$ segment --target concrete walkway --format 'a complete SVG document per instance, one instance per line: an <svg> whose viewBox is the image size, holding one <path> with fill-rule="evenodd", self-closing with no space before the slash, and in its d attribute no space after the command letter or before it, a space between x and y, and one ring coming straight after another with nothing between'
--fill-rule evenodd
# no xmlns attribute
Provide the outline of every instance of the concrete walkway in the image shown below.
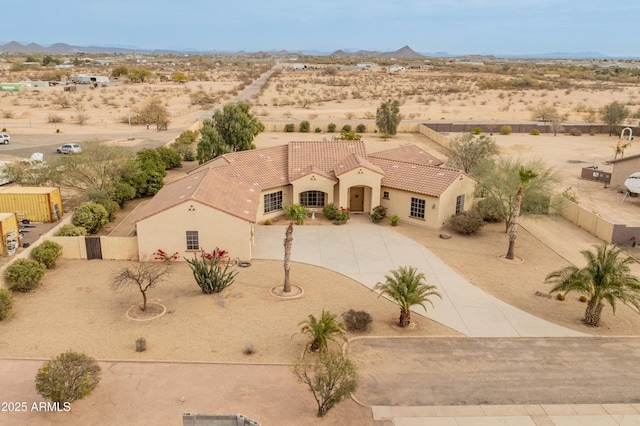
<svg viewBox="0 0 640 426"><path fill-rule="evenodd" d="M341 226L299 226L294 229L292 256L293 261L320 266L335 271L351 278L370 288L384 279L384 275L400 266L413 266L425 274L429 283L435 284L443 299L433 298L434 308L427 304L428 310L418 307L411 310L471 337L574 337L587 335L538 318L503 302L477 288L455 272L430 251L418 243L389 229L371 223L368 217L363 215L353 215L348 224ZM256 230L253 258L277 260L283 259L284 226L258 226Z"/></svg>

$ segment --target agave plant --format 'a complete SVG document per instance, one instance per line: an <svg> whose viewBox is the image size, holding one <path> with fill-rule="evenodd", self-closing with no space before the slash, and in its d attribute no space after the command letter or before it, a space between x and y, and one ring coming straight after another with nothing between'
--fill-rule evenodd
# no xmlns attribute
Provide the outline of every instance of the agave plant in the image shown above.
<svg viewBox="0 0 640 426"><path fill-rule="evenodd" d="M316 318L314 315L310 314L307 319L298 324L302 325L301 332L310 336L311 340L305 347L305 351L325 353L328 351L328 342L331 341L338 344L337 338L339 337L346 341L345 332L345 325L336 320L336 316L323 309L322 313L320 318Z"/></svg>

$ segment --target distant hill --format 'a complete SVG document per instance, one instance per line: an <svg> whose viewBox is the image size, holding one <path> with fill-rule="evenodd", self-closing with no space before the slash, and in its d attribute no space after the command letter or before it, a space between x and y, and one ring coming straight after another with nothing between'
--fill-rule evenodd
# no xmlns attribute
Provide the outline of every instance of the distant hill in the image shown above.
<svg viewBox="0 0 640 426"><path fill-rule="evenodd" d="M4 53L41 54L67 54L78 53L99 54L122 53L181 54L225 54L244 55L269 54L275 56L303 55L364 58L364 57L377 58L416 59L427 57L456 57L491 56L505 58L548 58L603 59L611 57L595 52L580 52L576 53L566 52L557 52L538 54L532 54L506 55L486 53L481 54L453 55L446 52L424 53L418 53L409 46L405 46L393 52L384 52L368 50L337 50L332 53L322 52L315 50L290 51L286 50L253 52L242 51L238 52L210 50L204 51L189 49L180 50L164 49L157 49L153 50L128 47L102 46L76 46L63 43L56 43L46 47L36 43L23 44L16 41L11 41L5 44L0 44L0 52Z"/></svg>

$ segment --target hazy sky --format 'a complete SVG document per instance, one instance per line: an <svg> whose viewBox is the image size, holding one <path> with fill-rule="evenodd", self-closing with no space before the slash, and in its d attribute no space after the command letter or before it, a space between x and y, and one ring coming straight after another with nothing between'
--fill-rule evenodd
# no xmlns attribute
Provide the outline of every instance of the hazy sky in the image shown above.
<svg viewBox="0 0 640 426"><path fill-rule="evenodd" d="M45 45L60 42L83 46L94 45L124 46L146 49L185 49L230 51L287 50L316 50L330 52L339 49L366 49L391 51L407 45L420 52L430 53L445 51L452 54L531 54L555 52L597 52L611 56L640 56L640 0L628 0L345 0L66 0L59 2L49 0L3 1L0 41L34 42Z"/></svg>

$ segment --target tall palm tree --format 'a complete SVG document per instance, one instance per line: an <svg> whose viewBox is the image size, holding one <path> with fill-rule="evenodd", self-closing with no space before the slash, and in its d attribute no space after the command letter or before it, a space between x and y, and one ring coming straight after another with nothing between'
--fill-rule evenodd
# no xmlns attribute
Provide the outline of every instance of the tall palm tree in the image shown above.
<svg viewBox="0 0 640 426"><path fill-rule="evenodd" d="M345 335L346 333L344 325L336 320L336 316L323 309L321 316L318 320L313 314L309 315L307 320L301 321L298 325L302 325L301 332L310 335L311 340L305 348L305 352L308 348L312 352L317 352L326 353L328 350L328 342L331 341L337 343L337 336L346 341Z"/></svg>
<svg viewBox="0 0 640 426"><path fill-rule="evenodd" d="M428 302L433 306L429 296L442 296L436 291L436 286L427 284L423 273L418 273L416 268L401 266L396 270L392 270L390 275L385 275L386 281L383 283L379 282L375 285L374 290L380 290L379 296L386 295L395 301L400 307L400 312L399 325L402 327L409 326L411 319L411 307L415 305L419 305L426 309L424 302Z"/></svg>
<svg viewBox="0 0 640 426"><path fill-rule="evenodd" d="M521 165L519 172L520 184L517 191L509 234L509 242L508 251L506 255L506 259L514 259L515 255L514 256L515 243L517 236L518 218L520 214L522 203L524 188L530 181L537 177L537 173L530 169L526 169Z"/></svg>
<svg viewBox="0 0 640 426"><path fill-rule="evenodd" d="M285 234L284 246L285 250L284 255L284 268L285 274L283 292L288 294L291 290L290 279L290 272L291 252L293 239L292 235L294 222L299 225L303 224L308 212L306 208L296 204L289 206L283 205L287 219L290 221Z"/></svg>
<svg viewBox="0 0 640 426"><path fill-rule="evenodd" d="M620 258L621 250L604 244L596 247L596 252L585 250L580 252L587 261L587 266L580 268L572 265L550 273L546 278L546 282L557 284L550 292L566 292L575 291L586 296L588 301L584 319L585 323L594 327L599 326L604 300L610 304L615 315L616 304L618 300L640 309L640 280L630 272L629 264L635 263L635 259L630 257Z"/></svg>

